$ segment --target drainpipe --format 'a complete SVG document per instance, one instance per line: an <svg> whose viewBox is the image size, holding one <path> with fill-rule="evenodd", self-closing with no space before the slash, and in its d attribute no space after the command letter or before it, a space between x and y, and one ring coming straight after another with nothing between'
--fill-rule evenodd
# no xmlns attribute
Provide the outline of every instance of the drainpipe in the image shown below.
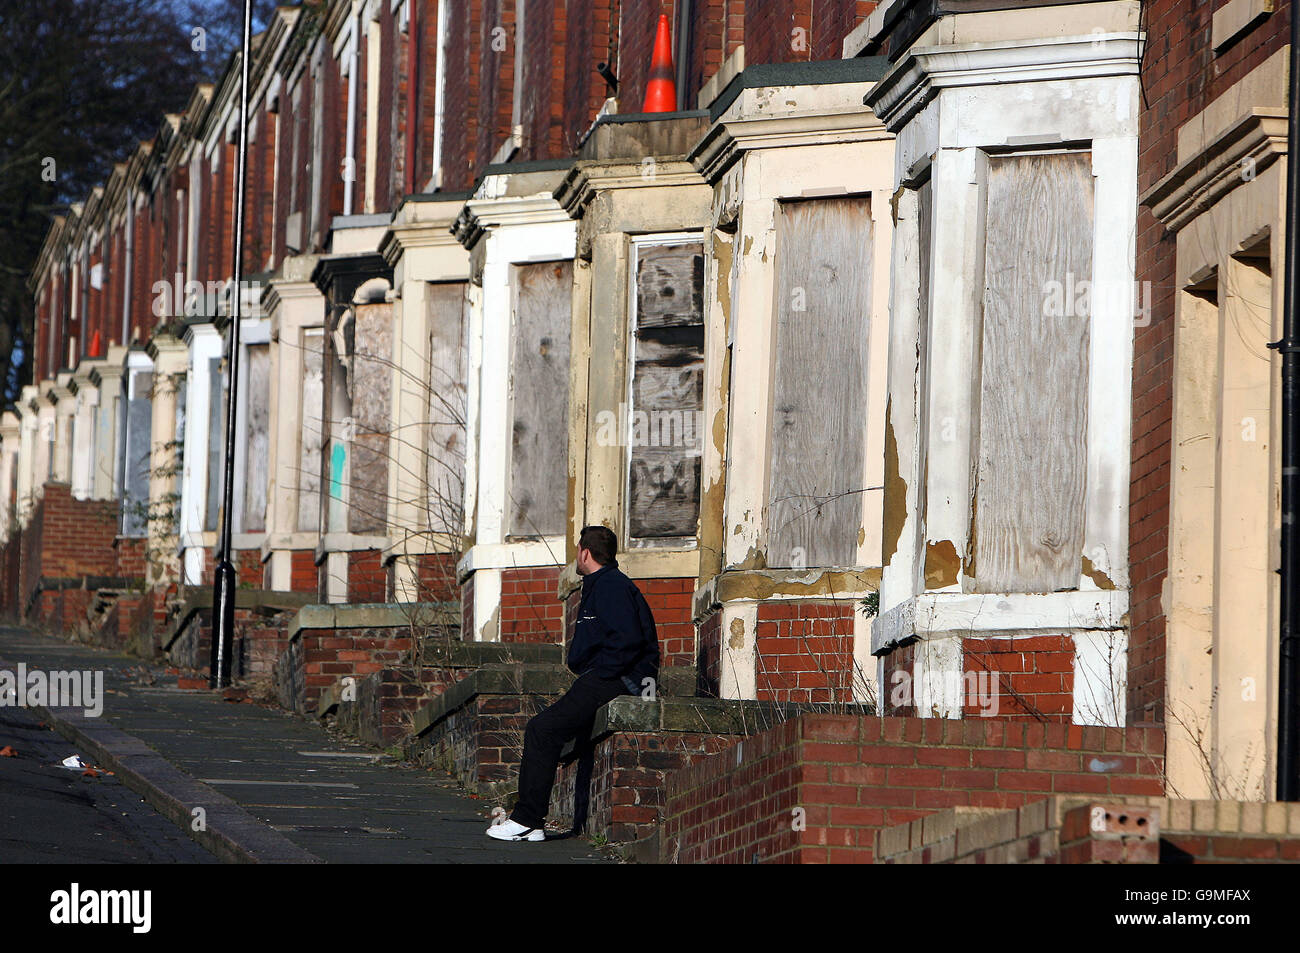
<svg viewBox="0 0 1300 953"><path fill-rule="evenodd" d="M356 4L356 17L354 21L349 53L348 101L346 127L346 151L347 175L345 179L343 216L352 215L354 196L354 185L356 177L356 164L355 157L357 110L356 105L358 89L357 75L359 67L359 32L361 28L362 8Z"/></svg>
<svg viewBox="0 0 1300 953"><path fill-rule="evenodd" d="M691 47L691 22L693 14L693 0L680 0L677 4L678 12L677 34L674 53L676 57L676 75L675 79L678 96L677 109L688 110L693 107L687 101L688 95L687 82L692 52Z"/></svg>
<svg viewBox="0 0 1300 953"><path fill-rule="evenodd" d="M1294 2L1290 8L1290 74L1289 78L1287 180L1286 184L1283 331L1282 340L1268 345L1281 351L1282 394L1280 623L1277 760L1277 800L1300 801L1300 598L1297 588L1300 584L1300 524L1300 393L1300 341L1298 337L1296 292L1300 277L1297 260L1298 221L1296 200L1300 199L1300 98L1300 10Z"/></svg>

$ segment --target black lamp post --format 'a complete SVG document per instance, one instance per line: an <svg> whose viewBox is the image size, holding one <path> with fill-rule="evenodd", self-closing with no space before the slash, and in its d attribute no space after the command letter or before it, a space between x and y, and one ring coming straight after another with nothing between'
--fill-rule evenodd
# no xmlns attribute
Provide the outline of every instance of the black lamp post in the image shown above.
<svg viewBox="0 0 1300 953"><path fill-rule="evenodd" d="M223 496L220 541L214 583L213 626L210 666L210 686L216 689L228 685L231 677L235 600L237 577L231 554L235 449L242 286L242 244L248 116L248 93L252 0L244 0L241 61L240 110L235 198L233 217L233 255L231 328L229 357L227 364L229 381L223 466Z"/></svg>

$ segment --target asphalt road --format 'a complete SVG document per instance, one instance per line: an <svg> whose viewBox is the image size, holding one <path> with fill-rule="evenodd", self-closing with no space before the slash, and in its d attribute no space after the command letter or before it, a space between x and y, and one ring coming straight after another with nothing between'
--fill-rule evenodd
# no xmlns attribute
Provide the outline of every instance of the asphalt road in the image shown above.
<svg viewBox="0 0 1300 953"><path fill-rule="evenodd" d="M17 752L17 757L0 757L0 863L216 863L216 859L114 778L103 774L95 779L61 766L62 760L75 752L66 740L45 726L27 709L0 706L0 749L9 746Z"/></svg>

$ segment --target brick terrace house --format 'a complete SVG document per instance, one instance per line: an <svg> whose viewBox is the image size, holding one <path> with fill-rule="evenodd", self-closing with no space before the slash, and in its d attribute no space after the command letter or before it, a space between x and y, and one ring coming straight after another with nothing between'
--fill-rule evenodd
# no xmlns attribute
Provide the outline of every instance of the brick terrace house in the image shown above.
<svg viewBox="0 0 1300 953"><path fill-rule="evenodd" d="M202 672L207 664L211 576L220 521L230 519L240 581L236 675L300 711L446 766L477 791L510 786L525 717L568 685L561 661L579 587L574 543L582 525L606 523L657 617L664 669L654 697L611 702L596 729L589 824L662 860L912 858L912 833L875 833L948 809L1018 809L1049 796L1269 799L1274 731L1277 373L1265 343L1277 337L1285 132L1286 0L881 0L318 0L278 7L251 50L243 287L230 288L240 62L200 87L90 195L52 223L30 283L38 311L31 383L0 421L0 607L14 618ZM665 14L673 41L676 110L642 113L656 23ZM241 314L233 512L221 512L233 294ZM570 807L578 776L565 768L556 811ZM789 827L792 808L807 807L808 829ZM1032 837L1064 825L1065 804Z"/></svg>

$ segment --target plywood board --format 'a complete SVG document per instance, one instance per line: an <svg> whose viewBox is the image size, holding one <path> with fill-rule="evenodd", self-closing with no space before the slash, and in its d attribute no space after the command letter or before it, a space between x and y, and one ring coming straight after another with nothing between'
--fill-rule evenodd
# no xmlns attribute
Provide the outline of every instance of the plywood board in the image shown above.
<svg viewBox="0 0 1300 953"><path fill-rule="evenodd" d="M775 358L767 522L767 565L778 567L852 566L855 562L861 525L868 389L873 229L869 199L860 196L783 203L777 217Z"/></svg>
<svg viewBox="0 0 1300 953"><path fill-rule="evenodd" d="M427 529L433 532L459 532L464 523L464 489L467 400L467 360L466 337L468 314L467 285L463 282L430 284L427 292L429 340L429 411L427 433Z"/></svg>
<svg viewBox="0 0 1300 953"><path fill-rule="evenodd" d="M533 536L563 533L566 510L567 482L569 356L572 286L572 261L525 264L512 269L512 354L510 378L512 437L508 509L508 536Z"/></svg>
<svg viewBox="0 0 1300 953"><path fill-rule="evenodd" d="M703 303L703 244L697 240L666 245L645 245L637 248L631 399L627 429L629 452L628 495L628 532L633 539L694 538L698 528L702 431L704 344Z"/></svg>
<svg viewBox="0 0 1300 953"><path fill-rule="evenodd" d="M349 481L348 531L361 534L381 534L387 529L388 457L391 420L392 361L392 304L356 305L355 314L351 412L356 434L352 442Z"/></svg>
<svg viewBox="0 0 1300 953"><path fill-rule="evenodd" d="M1089 300L1084 291L1092 277L1093 185L1090 157L1086 152L996 157L989 159L977 469L971 544L975 592L1048 592L1077 588L1083 547L1089 357Z"/></svg>
<svg viewBox="0 0 1300 953"><path fill-rule="evenodd" d="M303 377L301 385L301 413L302 417L298 471L293 478L298 491L296 526L299 531L314 532L319 529L320 514L321 459L323 440L323 395L324 379L323 332L320 328L303 329L301 340Z"/></svg>
<svg viewBox="0 0 1300 953"><path fill-rule="evenodd" d="M244 434L246 442L246 453L244 459L244 484L242 492L241 532L261 532L265 530L267 479L267 464L269 456L269 401L271 365L268 344L248 344L246 351L244 406Z"/></svg>

